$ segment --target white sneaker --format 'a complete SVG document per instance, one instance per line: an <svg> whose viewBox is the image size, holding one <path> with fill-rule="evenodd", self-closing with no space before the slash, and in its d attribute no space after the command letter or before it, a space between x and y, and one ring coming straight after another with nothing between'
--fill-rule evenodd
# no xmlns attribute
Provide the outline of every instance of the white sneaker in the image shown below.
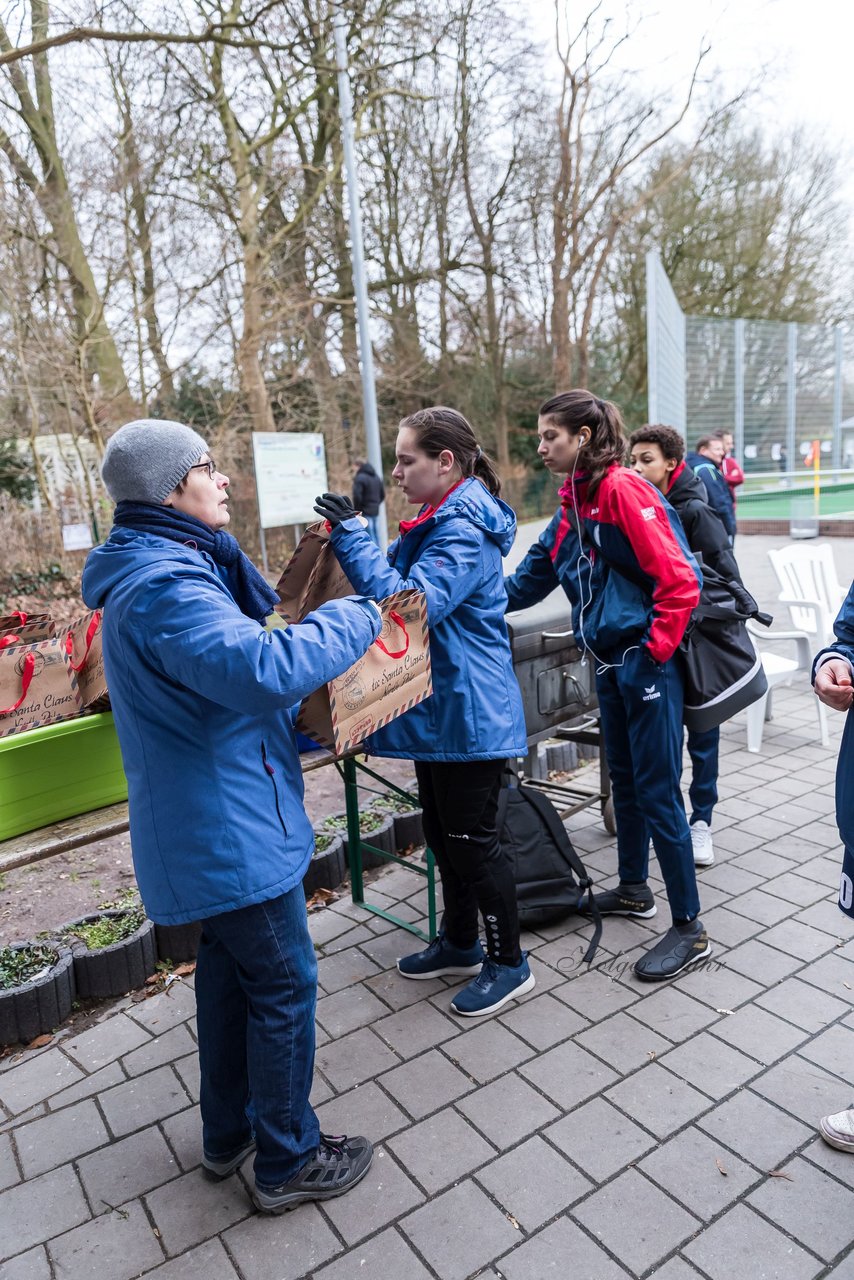
<svg viewBox="0 0 854 1280"><path fill-rule="evenodd" d="M712 865L714 861L714 853L712 836L709 824L703 821L698 821L690 826L690 830L693 849L693 854L695 866L704 867Z"/></svg>
<svg viewBox="0 0 854 1280"><path fill-rule="evenodd" d="M819 1130L822 1137L828 1144L840 1150L848 1152L854 1152L854 1106L841 1112L822 1118L820 1122Z"/></svg>

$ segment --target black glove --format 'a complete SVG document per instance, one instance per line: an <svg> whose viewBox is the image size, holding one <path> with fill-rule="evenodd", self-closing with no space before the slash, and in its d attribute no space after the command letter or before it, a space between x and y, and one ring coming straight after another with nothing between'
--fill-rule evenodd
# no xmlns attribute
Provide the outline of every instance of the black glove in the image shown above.
<svg viewBox="0 0 854 1280"><path fill-rule="evenodd" d="M322 518L326 519L333 528L344 521L352 518L357 514L350 499L346 495L331 493L326 493L317 497L313 508Z"/></svg>

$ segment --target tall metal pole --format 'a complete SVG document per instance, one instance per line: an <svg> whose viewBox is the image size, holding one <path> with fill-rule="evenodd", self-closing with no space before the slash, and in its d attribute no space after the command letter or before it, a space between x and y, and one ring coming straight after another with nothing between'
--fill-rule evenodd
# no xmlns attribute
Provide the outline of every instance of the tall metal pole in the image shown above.
<svg viewBox="0 0 854 1280"><path fill-rule="evenodd" d="M834 384L832 426L832 448L831 467L838 470L842 464L842 434L841 430L843 395L843 331L841 325L836 325L834 329Z"/></svg>
<svg viewBox="0 0 854 1280"><path fill-rule="evenodd" d="M333 16L339 105L348 196L352 267L356 307L364 418L368 459L381 477L383 470L371 344L359 193L355 162L355 146L352 97L348 67L346 40L347 23L342 4L337 4ZM384 549L388 543L386 508L383 502L378 513L378 531L381 545Z"/></svg>
<svg viewBox="0 0 854 1280"><path fill-rule="evenodd" d="M734 450L736 458L744 468L745 458L744 452L745 438L745 322L742 318L733 321L734 331Z"/></svg>

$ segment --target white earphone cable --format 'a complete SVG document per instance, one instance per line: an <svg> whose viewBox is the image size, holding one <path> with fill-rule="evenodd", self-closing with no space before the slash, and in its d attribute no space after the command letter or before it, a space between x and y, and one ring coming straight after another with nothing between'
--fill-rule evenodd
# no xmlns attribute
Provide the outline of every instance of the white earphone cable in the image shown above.
<svg viewBox="0 0 854 1280"><path fill-rule="evenodd" d="M593 563L584 546L581 522L576 503L575 480L580 445L574 457L570 479L570 485L572 490L570 506L573 512L579 544L579 554L576 564L576 570L579 586L579 630L583 653L582 666L586 665L588 652L597 663L596 674L600 675L611 669L617 669L623 666L629 653L642 647L638 644L632 645L625 650L620 661L616 663L608 663L598 655L588 641L584 631L584 611L593 603ZM584 562L587 566L587 600L585 596L581 567Z"/></svg>

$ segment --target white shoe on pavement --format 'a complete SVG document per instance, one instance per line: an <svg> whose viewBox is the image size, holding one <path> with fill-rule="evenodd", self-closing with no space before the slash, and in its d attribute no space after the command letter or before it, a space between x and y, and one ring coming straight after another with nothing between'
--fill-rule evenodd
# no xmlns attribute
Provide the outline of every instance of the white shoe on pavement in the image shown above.
<svg viewBox="0 0 854 1280"><path fill-rule="evenodd" d="M704 867L712 865L714 861L714 851L711 830L709 824L700 820L690 826L690 830L693 849L694 865L700 867Z"/></svg>
<svg viewBox="0 0 854 1280"><path fill-rule="evenodd" d="M838 1113L824 1117L820 1121L819 1130L822 1138L830 1145L840 1150L848 1152L854 1152L854 1106Z"/></svg>

